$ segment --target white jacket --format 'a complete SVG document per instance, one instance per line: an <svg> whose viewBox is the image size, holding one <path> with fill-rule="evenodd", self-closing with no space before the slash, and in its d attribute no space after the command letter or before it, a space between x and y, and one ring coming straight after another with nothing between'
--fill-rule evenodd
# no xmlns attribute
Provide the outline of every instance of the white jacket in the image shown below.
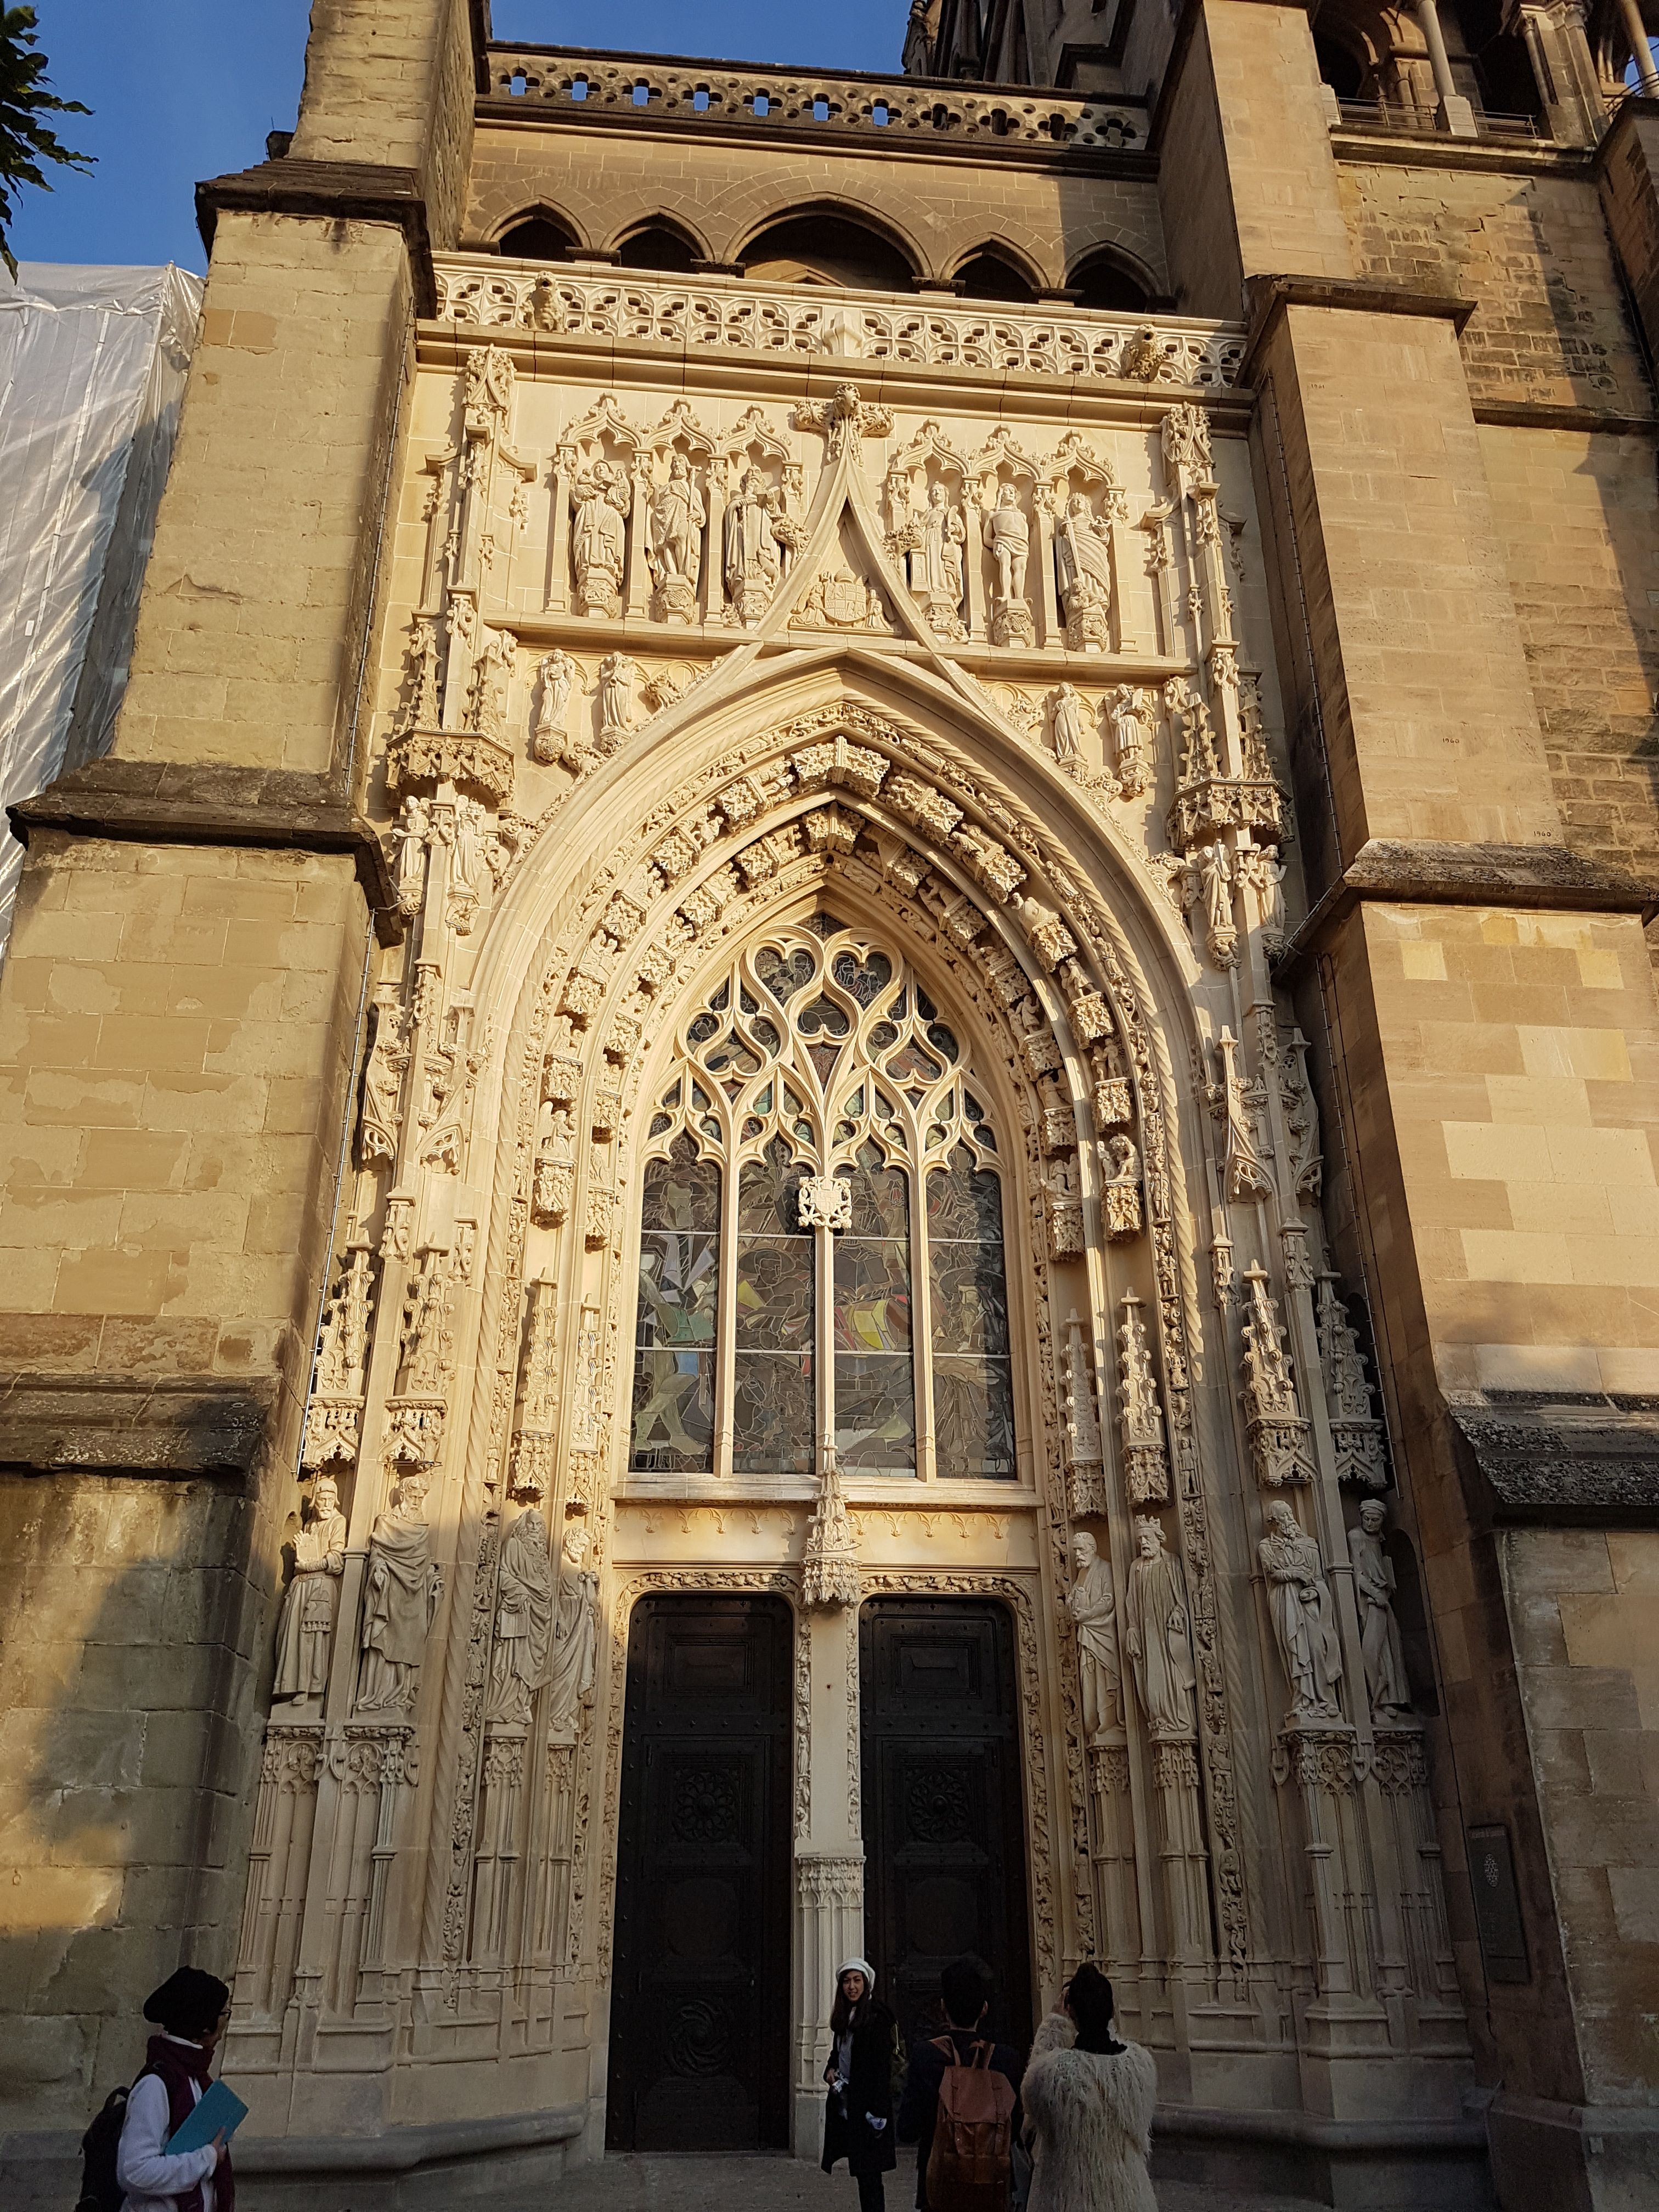
<svg viewBox="0 0 1659 2212"><path fill-rule="evenodd" d="M117 2154L117 2181L125 2190L122 2212L173 2212L178 2197L198 2183L202 2184L204 2212L215 2212L215 2190L211 2179L217 2164L217 2151L210 2145L195 2151L168 2156L164 2147L172 2132L166 2083L154 2075L139 2078L130 2094ZM203 2091L193 2082L194 2101L199 2102Z"/></svg>
<svg viewBox="0 0 1659 2212"><path fill-rule="evenodd" d="M1027 2212L1158 2212L1147 2168L1158 2082L1155 2061L1143 2047L1127 2043L1120 2054L1096 2054L1075 2050L1075 2027L1064 2013L1049 2014L1039 2028L1019 2094L1032 2130L1034 2168Z"/></svg>

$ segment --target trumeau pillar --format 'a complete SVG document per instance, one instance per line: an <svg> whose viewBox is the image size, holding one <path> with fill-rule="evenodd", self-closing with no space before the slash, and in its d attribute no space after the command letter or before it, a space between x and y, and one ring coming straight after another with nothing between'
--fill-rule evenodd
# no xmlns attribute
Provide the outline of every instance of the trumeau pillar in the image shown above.
<svg viewBox="0 0 1659 2212"><path fill-rule="evenodd" d="M1308 23L1301 8L1206 0L1185 15L1159 100L1158 133L1172 282L1190 312L1248 313L1255 458L1311 910L1274 973L1296 1002L1359 1204L1331 1230L1364 1264L1403 1506L1423 1557L1442 1710L1425 1734L1456 1954L1502 2203L1603 2208L1644 2200L1659 2184L1659 2061L1627 2031L1652 1966L1631 1899L1651 1884L1649 1848L1632 1843L1612 1763L1587 1754L1600 1713L1622 1753L1641 1734L1634 1686L1651 1638L1636 1592L1659 1568L1659 1462L1650 1437L1659 1370L1647 1222L1659 1197L1650 1146L1659 1031L1638 889L1569 850L1552 784L1459 345L1462 305L1357 278ZM1597 154L1608 222L1650 333L1659 298L1658 127L1648 100L1628 101ZM1414 1750L1380 1726L1363 1780L1373 1843L1407 1864L1426 1847L1400 1813ZM1304 2094L1356 2113L1387 2070L1343 2068L1341 2047L1304 2052ZM1354 1801L1347 1784L1309 1806L1310 1850L1337 1846ZM1378 1986L1386 1997L1400 1938L1383 1931ZM1327 1567L1344 1567L1327 1524Z"/></svg>
<svg viewBox="0 0 1659 2212"><path fill-rule="evenodd" d="M29 2050L27 2100L0 2127L80 2129L94 2086L131 2075L131 2026L144 1992L185 1957L230 1976L258 1751L252 1718L293 1479L374 940L397 934L380 846L359 817L383 523L399 442L412 314L432 291L427 242L453 240L470 146L474 27L465 0L319 0L295 153L202 189L201 217L213 250L202 322L141 603L129 684L111 750L16 811L30 847L0 1001L9 1058L0 1235L10 1314L0 1358L7 1463L49 1478L27 1486L41 1553L18 1647L0 1653L3 1698L15 1715L39 1702L23 1688L46 1625L104 1662L66 1671L39 1746L9 1761L3 1806L21 1864L51 1868L52 1968L7 1979L8 2042ZM29 1843L45 1759L56 1792L106 1789L118 1742L128 1809ZM363 1957L374 1957L386 1775L359 1762L330 1781L362 1796ZM279 1899L308 1834L275 1803L258 1842ZM269 1756L282 1777L317 1779L315 1741L278 1734ZM293 1931L276 1915L270 1937L278 1965Z"/></svg>
<svg viewBox="0 0 1659 2212"><path fill-rule="evenodd" d="M795 1847L796 2041L793 2139L797 2157L816 2160L821 2149L824 2095L822 2074L836 1969L848 1956L864 1955L865 1853L861 1833L861 1757L859 1726L859 1640L857 1605L814 1607L799 1618L798 1633L807 1640L811 1679L805 1802L798 1801Z"/></svg>

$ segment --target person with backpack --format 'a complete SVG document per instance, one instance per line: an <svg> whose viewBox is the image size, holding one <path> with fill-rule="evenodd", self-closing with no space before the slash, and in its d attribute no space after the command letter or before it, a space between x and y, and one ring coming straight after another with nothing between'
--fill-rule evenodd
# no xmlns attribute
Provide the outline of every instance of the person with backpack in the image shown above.
<svg viewBox="0 0 1659 2212"><path fill-rule="evenodd" d="M989 1967L971 1954L948 1964L939 1977L945 2032L937 2038L921 2037L912 2043L905 2092L896 2123L900 2137L918 2145L916 2203L920 2212L1005 2212L1009 2203L1012 2159L1021 2078L1020 2060L1012 2047L984 2037L992 1983Z"/></svg>
<svg viewBox="0 0 1659 2212"><path fill-rule="evenodd" d="M832 2045L823 2075L828 2090L822 2170L828 2174L845 2155L850 2174L858 2181L860 2212L884 2212L884 2174L896 2166L892 2087L897 2030L894 2014L874 1995L875 1972L866 1960L853 1957L839 1967L830 2021Z"/></svg>
<svg viewBox="0 0 1659 2212"><path fill-rule="evenodd" d="M143 2005L143 2017L161 2030L149 2040L146 2064L126 2093L114 2092L83 2139L83 2186L78 2212L234 2212L234 2185L224 2134L201 2149L169 2155L165 2144L193 2109L210 2082L212 2054L224 2025L231 1995L225 1983L202 1970L185 1966L153 1992Z"/></svg>
<svg viewBox="0 0 1659 2212"><path fill-rule="evenodd" d="M1079 1966L1063 1992L1063 2009L1049 2014L1039 2028L1022 2092L1032 2138L1034 2166L1027 2212L1158 2212L1148 2167L1157 2087L1156 2062L1144 2047L1119 2040L1114 2033L1114 1998L1109 1979L1091 1961Z"/></svg>

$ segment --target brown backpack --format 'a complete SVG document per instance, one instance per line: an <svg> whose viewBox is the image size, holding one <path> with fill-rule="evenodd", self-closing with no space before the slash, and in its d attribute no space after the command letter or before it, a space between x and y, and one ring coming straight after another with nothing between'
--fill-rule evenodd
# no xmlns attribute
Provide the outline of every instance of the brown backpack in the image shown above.
<svg viewBox="0 0 1659 2212"><path fill-rule="evenodd" d="M990 2069L993 2045L982 2040L974 2044L969 2063L963 2063L950 2037L935 2042L948 2061L939 2087L938 2111L926 2179L928 2212L1007 2212L1010 2198L1012 2118L1015 2103L1015 2090L1005 2075Z"/></svg>

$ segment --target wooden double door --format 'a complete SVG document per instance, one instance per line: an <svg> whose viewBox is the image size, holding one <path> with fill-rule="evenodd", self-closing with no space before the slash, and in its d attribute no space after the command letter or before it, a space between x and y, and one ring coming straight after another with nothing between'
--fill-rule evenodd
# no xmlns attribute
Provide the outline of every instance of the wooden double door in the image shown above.
<svg viewBox="0 0 1659 2212"><path fill-rule="evenodd" d="M606 2138L612 2149L735 2150L787 2147L789 2091L791 1698L793 1614L784 1600L758 1596L666 1595L643 1599L632 1613L628 1654Z"/></svg>
<svg viewBox="0 0 1659 2212"><path fill-rule="evenodd" d="M629 1622L609 2069L608 2146L617 2150L738 2150L787 2147L791 2096L792 1612L779 1598L692 1595L646 1597ZM1011 1620L1000 1604L975 1600L891 1597L866 1603L860 1623L863 1821L866 1849L866 1948L905 2027L933 2025L942 1966L963 1952L977 1952L993 1969L996 2032L1024 2046L1031 2028L1019 1735ZM829 1990L803 1993L811 2014L828 2015Z"/></svg>

